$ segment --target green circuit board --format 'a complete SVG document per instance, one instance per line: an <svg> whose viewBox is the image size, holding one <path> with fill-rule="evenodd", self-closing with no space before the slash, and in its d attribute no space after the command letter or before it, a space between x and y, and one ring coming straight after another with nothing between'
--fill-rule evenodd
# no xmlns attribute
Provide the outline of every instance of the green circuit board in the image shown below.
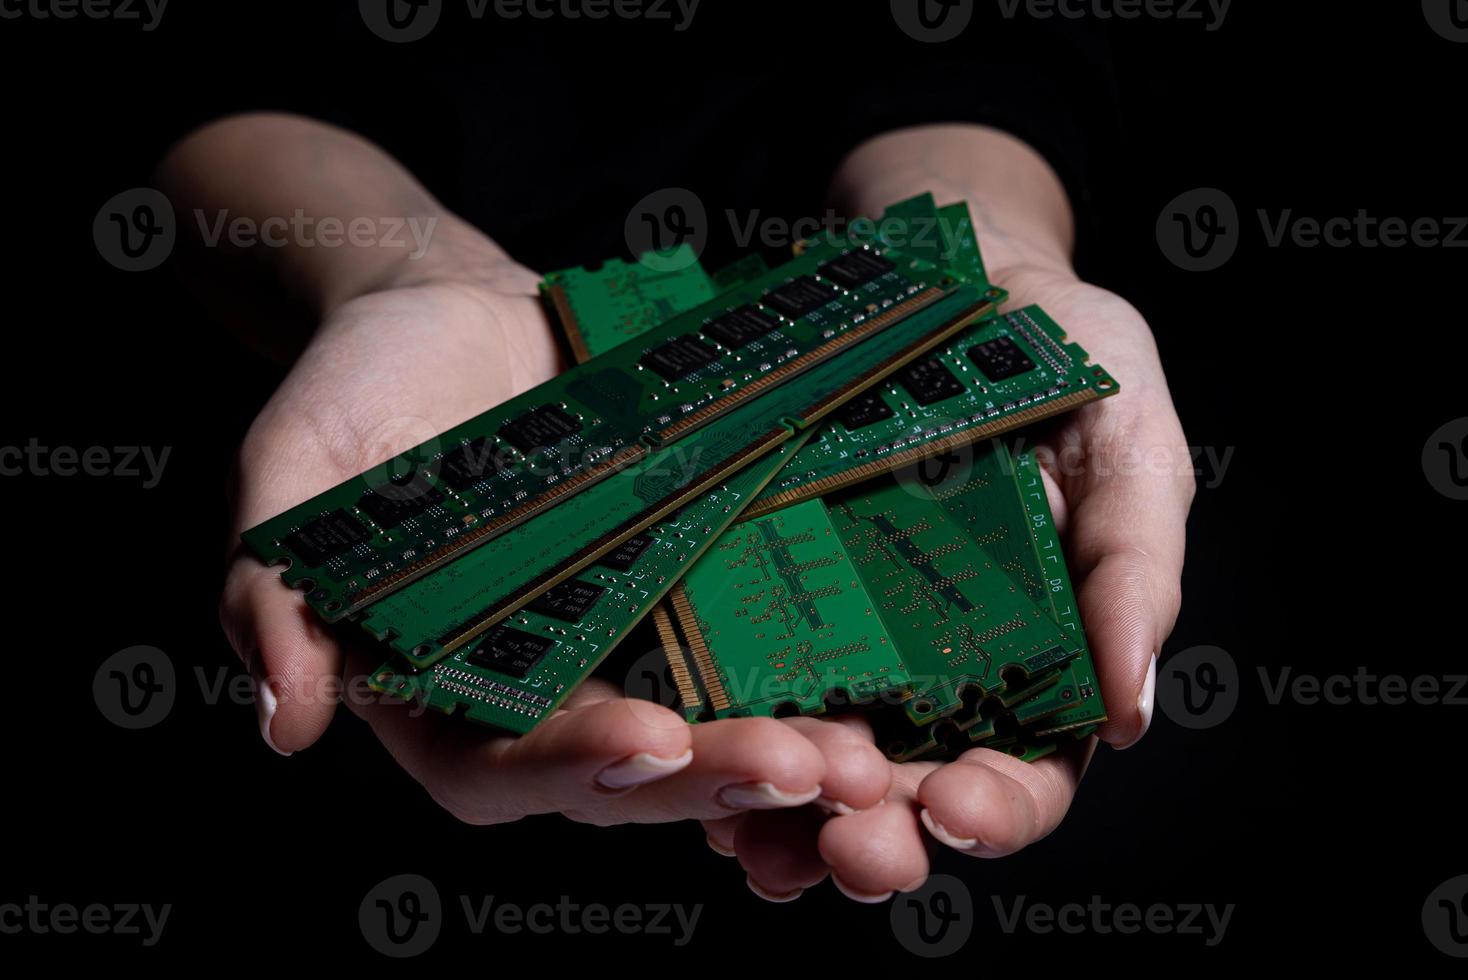
<svg viewBox="0 0 1468 980"><path fill-rule="evenodd" d="M754 276L718 284L704 271L690 245L685 244L666 252L654 253L660 261L610 259L592 267L572 268L548 274L541 285L542 294L552 309L577 363L583 363L643 334L679 314L708 302L726 288L746 283L769 272L762 262Z"/></svg>
<svg viewBox="0 0 1468 980"><path fill-rule="evenodd" d="M844 703L864 703L908 689L910 682L899 646L891 638L821 501L809 501L730 528L676 588L670 602L687 635L692 665L681 664L672 670L685 706L708 703L718 717L753 714L775 715L820 713L832 697Z"/></svg>
<svg viewBox="0 0 1468 980"><path fill-rule="evenodd" d="M505 731L524 734L555 710L570 693L633 629L746 505L798 445L798 438L735 474L729 480L544 594L473 642L423 670L401 657L394 658L370 675L371 688Z"/></svg>
<svg viewBox="0 0 1468 980"><path fill-rule="evenodd" d="M852 400L828 423L752 506L748 516L756 516L854 484L940 453L969 453L971 444L1116 393L1118 384L1103 368L1091 365L1085 350L1069 341L1063 329L1035 305L998 318L983 320L933 356L908 366L882 386ZM625 284L638 265L607 261L595 270L568 270L550 275L542 286L554 298L560 326L571 341L593 355L658 326L664 307L676 305L678 295L697 295L711 280L695 263L674 272L643 272L660 292L661 308ZM936 209L929 194L891 206L872 230L918 252L999 303L1006 295L989 281L967 207L963 202ZM721 272L713 280L738 282L738 276ZM817 239L802 247L817 248Z"/></svg>
<svg viewBox="0 0 1468 980"><path fill-rule="evenodd" d="M933 264L871 241L831 241L666 322L630 343L623 344L245 532L245 543L267 564L289 563L281 577L306 593L307 602L330 622L360 611L628 470L650 464L661 448L680 446L712 473L786 419L803 426L994 308L989 299Z"/></svg>
<svg viewBox="0 0 1468 980"><path fill-rule="evenodd" d="M963 328L988 307L968 286L964 286L803 373L800 383L779 396L753 399L672 445L651 448L646 458L564 500L552 511L527 520L480 547L465 552L440 569L373 603L359 616L362 627L418 666L426 666L470 641L534 597L713 486L838 407L842 399L858 393Z"/></svg>
<svg viewBox="0 0 1468 980"><path fill-rule="evenodd" d="M1081 649L1056 620L1047 598L1037 604L996 557L970 534L923 486L889 479L824 502L810 501L734 525L690 572L672 595L671 635L663 636L679 676L689 676L693 685L679 688L688 715L722 717L750 714L819 713L832 702L844 705L880 701L900 705L912 725L922 725L996 699L1017 703L1053 680ZM1023 515L1012 471L993 480L973 479L964 483L970 496L1012 500L1022 518L995 526L1005 553L1033 552L1029 522ZM1010 457L1001 445L988 455Z"/></svg>
<svg viewBox="0 0 1468 980"><path fill-rule="evenodd" d="M975 701L921 729L888 716L879 728L879 743L895 761L923 758L972 743L1005 749L1027 758L1049 750L1056 742L1090 733L1107 716L1036 458L1030 453L1011 454L992 442L968 470L925 486L935 500L990 556L1028 598L1048 609L1052 618L1080 649L1058 672ZM908 722L922 723L908 711Z"/></svg>

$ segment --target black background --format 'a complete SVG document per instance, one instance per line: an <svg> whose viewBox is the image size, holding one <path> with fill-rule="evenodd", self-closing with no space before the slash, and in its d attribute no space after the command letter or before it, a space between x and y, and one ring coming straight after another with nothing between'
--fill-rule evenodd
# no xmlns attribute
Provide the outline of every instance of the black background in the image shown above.
<svg viewBox="0 0 1468 980"><path fill-rule="evenodd" d="M1419 459L1430 432L1463 413L1462 253L1448 249L1268 248L1254 211L1417 218L1464 214L1461 87L1468 51L1433 34L1415 3L1382 5L1375 14L1240 1L1219 31L1168 19L1110 24L1115 92L1076 94L1090 105L1110 103L1092 177L1086 273L1132 300L1153 324L1190 442L1235 453L1221 485L1201 489L1191 518L1183 613L1166 653L1212 644L1230 651L1244 675L1241 707L1224 726L1193 734L1159 714L1147 739L1124 754L1101 748L1062 829L1021 855L988 863L939 852L933 870L963 876L980 910L963 969L1198 963L1348 965L1376 956L1451 968L1422 935L1421 903L1437 884L1468 869L1460 823L1459 707L1268 705L1255 667L1327 674L1369 668L1408 676L1461 673L1463 507L1431 490ZM455 824L345 712L317 746L282 760L260 743L251 706L205 703L192 672L239 671L215 619L228 463L243 431L279 376L208 321L167 270L128 275L106 264L92 242L92 217L113 193L148 183L151 164L186 122L251 104L253 92L312 92L353 81L430 102L401 51L361 34L352 48L291 7L174 1L156 32L111 22L0 20L6 113L4 444L173 446L163 483L150 491L127 479L5 478L9 700L5 714L6 831L0 901L173 903L162 944L145 952L129 937L0 936L0 945L47 955L138 956L194 964L288 967L316 960L380 962L357 930L357 902L384 876L412 870L432 877L451 909L444 937L427 957L491 971L532 955L543 969L606 947L657 963L675 952L712 966L847 971L901 955L883 907L856 906L823 884L792 905L765 905L691 825L591 829L552 816L487 830ZM841 4L799 15L707 0L688 38L661 29L639 42L620 24L614 53L584 27L542 26L565 56L541 69L573 80L587 99L636 100L637 82L602 78L594 66L625 59L643 76L720 70L774 44L770 68L792 88L881 71L884 44L923 55L900 34L844 25ZM679 951L660 937L469 936L456 909L460 893L517 902L704 902L695 942ZM988 896L1083 902L1098 894L1111 902L1237 904L1226 942L1208 950L1198 937L1000 934ZM166 722L140 733L113 728L92 703L91 676L108 654L137 643L163 648L179 670L181 697ZM1160 254L1153 226L1175 194L1209 185L1227 191L1243 214L1243 238L1234 260L1213 273L1183 273ZM568 239L518 232L528 262L569 265L616 251L630 198L608 197ZM982 42L1001 48L1027 25L995 21ZM795 176L781 205L802 211ZM667 114L667 146L683 123Z"/></svg>

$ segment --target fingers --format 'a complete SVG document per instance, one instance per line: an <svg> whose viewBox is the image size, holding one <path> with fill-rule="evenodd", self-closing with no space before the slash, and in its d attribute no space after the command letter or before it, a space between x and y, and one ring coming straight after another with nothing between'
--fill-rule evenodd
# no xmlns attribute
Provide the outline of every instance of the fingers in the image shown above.
<svg viewBox="0 0 1468 980"><path fill-rule="evenodd" d="M806 717L786 719L783 723L805 737L823 756L826 771L821 781L822 795L815 803L828 813L848 814L877 805L887 795L891 782L891 767L884 755L875 745L869 724L857 715L839 719L825 719Z"/></svg>
<svg viewBox="0 0 1468 980"><path fill-rule="evenodd" d="M919 816L926 830L943 845L977 857L998 857L1011 854L1043 838L1056 828L1068 810L1095 743L1091 738L1031 764L989 749L974 749L926 776L916 790L917 803L922 807Z"/></svg>
<svg viewBox="0 0 1468 980"><path fill-rule="evenodd" d="M830 818L821 829L817 843L820 856L830 866L833 884L850 899L865 903L883 902L895 892L916 890L927 879L929 861L916 801L917 784L939 766L933 763L909 763L893 767L893 784L883 804L854 814Z"/></svg>
<svg viewBox="0 0 1468 980"><path fill-rule="evenodd" d="M811 741L788 725L770 718L727 719L683 728L692 734L693 763L681 772L594 809L567 815L575 819L598 823L663 822L684 819L714 820L745 811L800 806L820 798L826 767L821 751Z"/></svg>
<svg viewBox="0 0 1468 980"><path fill-rule="evenodd" d="M826 818L824 812L812 805L793 809L748 812L735 826L734 848L740 863L746 872L748 886L759 897L772 902L788 902L798 898L805 890L825 879L830 872L816 845L818 835Z"/></svg>
<svg viewBox="0 0 1468 980"><path fill-rule="evenodd" d="M257 716L261 734L267 745L286 756L313 744L327 728L340 698L342 651L326 625L315 617L299 592L283 587L277 571L241 555L230 563L220 607L221 622L233 648L250 670L255 682Z"/></svg>
<svg viewBox="0 0 1468 980"><path fill-rule="evenodd" d="M1148 447L1165 447L1167 459L1190 459L1169 407L1162 417L1144 416L1094 436L1097 441L1087 473L1066 489L1073 504L1069 515L1070 549L1078 590L1078 604L1097 663L1110 720L1099 733L1104 740L1121 749L1135 743L1147 731L1152 715L1157 653L1173 628L1180 608L1186 522L1193 495L1193 478L1167 466L1131 468L1123 463L1122 454L1146 453Z"/></svg>
<svg viewBox="0 0 1468 980"><path fill-rule="evenodd" d="M522 737L498 736L405 703L386 699L354 706L401 765L423 785L434 799L462 821L477 824L503 823L531 814L590 808L649 783L667 778L692 763L690 728L681 717L660 706L641 702L634 711L618 699L606 698L601 686L593 684L573 696L567 707Z"/></svg>

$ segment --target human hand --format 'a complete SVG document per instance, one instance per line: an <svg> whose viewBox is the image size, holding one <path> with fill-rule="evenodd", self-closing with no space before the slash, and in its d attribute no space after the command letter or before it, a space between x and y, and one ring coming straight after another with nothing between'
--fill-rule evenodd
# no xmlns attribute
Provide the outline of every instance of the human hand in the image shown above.
<svg viewBox="0 0 1468 980"><path fill-rule="evenodd" d="M367 721L395 759L452 814L471 823L497 823L559 810L572 819L600 824L720 818L749 810L797 806L821 800L828 806L871 806L886 792L887 765L873 745L813 720L740 719L691 728L679 715L657 704L626 699L615 686L592 679L577 689L562 710L522 738L500 736L368 692L359 677L372 668L370 642L344 644L271 569L237 547L231 561L221 605L223 628L256 678L261 731L268 744L286 755L318 740L342 698ZM559 367L555 343L536 294L537 275L506 260L493 262L487 252L473 279L413 277L343 303L328 315L303 354L255 422L240 449L234 538L238 533L552 376Z"/></svg>
<svg viewBox="0 0 1468 980"><path fill-rule="evenodd" d="M1120 297L1082 282L1061 265L1046 263L996 269L992 279L1010 288L1015 306L1037 303L1121 383L1121 392L1058 419L1026 445L1040 462L1048 498L1063 539L1110 720L1099 731L1100 738L1121 749L1141 739L1151 719L1158 650L1172 629L1179 607L1185 524L1194 491L1191 461L1150 331L1140 314ZM891 788L880 807L831 817L795 812L741 815L705 824L711 845L738 857L757 895L786 901L830 874L839 889L856 900L874 902L920 887L929 870L929 838L973 857L997 857L1013 853L1049 834L1064 817L1096 744L1094 736L1030 764L988 748L973 748L951 763L919 762L892 765ZM856 715L833 722L860 736L871 737L865 721Z"/></svg>

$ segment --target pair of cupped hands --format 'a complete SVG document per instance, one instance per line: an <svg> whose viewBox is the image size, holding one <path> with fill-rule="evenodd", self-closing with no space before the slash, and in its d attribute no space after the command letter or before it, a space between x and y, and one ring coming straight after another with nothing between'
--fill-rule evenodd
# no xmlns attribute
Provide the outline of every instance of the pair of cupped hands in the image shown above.
<svg viewBox="0 0 1468 980"><path fill-rule="evenodd" d="M370 726L391 755L451 814L473 824L498 824L553 811L590 825L698 821L710 847L738 861L753 892L771 901L791 900L826 878L851 899L873 903L923 885L936 844L979 859L1005 856L1046 837L1063 819L1096 745L1094 736L1032 764L980 747L948 762L888 763L861 717L723 720L693 726L661 704L628 699L622 685L592 677L554 715L522 738L505 737L386 698L362 696L372 650L323 624L273 570L237 548L227 574L220 614L230 641L257 679L260 729L268 745L285 755L309 749L343 702ZM537 275L507 259L469 274L407 275L335 306L251 428L241 450L235 489L236 534L561 371L551 327L536 297ZM1109 714L1098 738L1120 749L1140 740L1150 723L1157 653L1178 614L1183 527L1194 484L1178 467L1134 465L1149 458L1188 458L1149 328L1132 306L1051 263L992 269L1018 306L1038 302L1122 384L1120 393L1061 418L1032 442L1064 541Z"/></svg>

